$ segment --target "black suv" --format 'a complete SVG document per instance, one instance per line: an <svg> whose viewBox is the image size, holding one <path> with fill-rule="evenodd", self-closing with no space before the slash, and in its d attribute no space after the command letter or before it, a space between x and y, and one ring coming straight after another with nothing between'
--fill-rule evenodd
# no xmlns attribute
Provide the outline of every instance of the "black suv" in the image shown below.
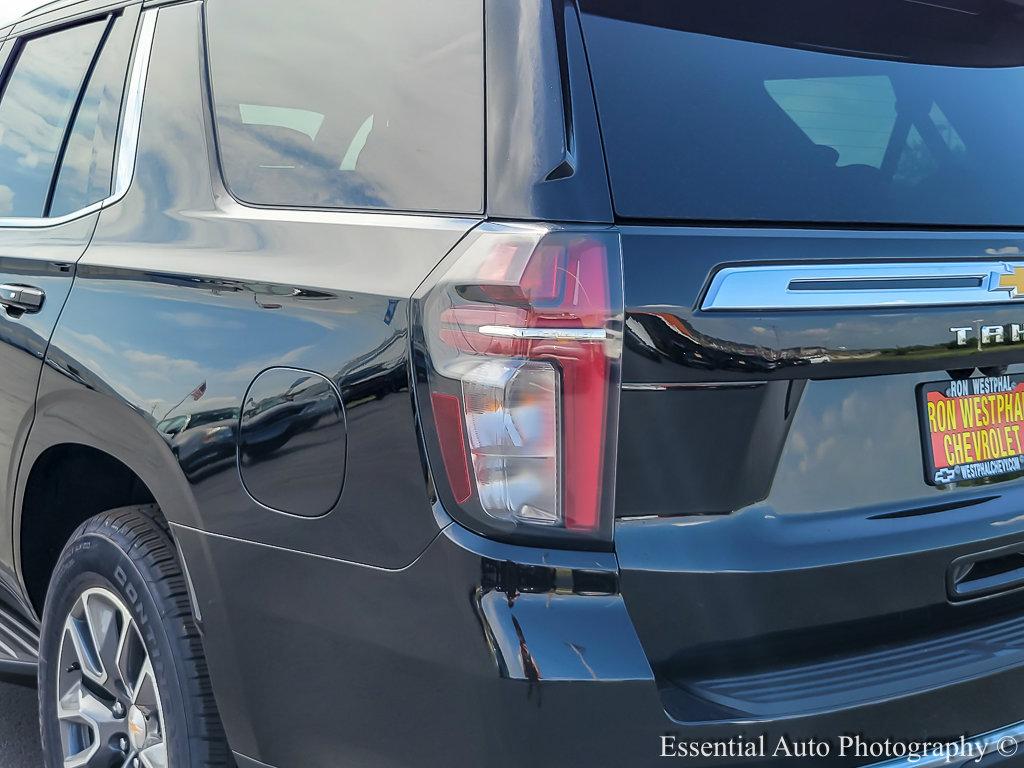
<svg viewBox="0 0 1024 768"><path fill-rule="evenodd" d="M37 674L46 768L336 768L340 766L641 766L683 757L689 765L1011 765L1024 734L1024 210L1024 4L1019 0L192 0L63 0L0 32L0 671Z"/></svg>

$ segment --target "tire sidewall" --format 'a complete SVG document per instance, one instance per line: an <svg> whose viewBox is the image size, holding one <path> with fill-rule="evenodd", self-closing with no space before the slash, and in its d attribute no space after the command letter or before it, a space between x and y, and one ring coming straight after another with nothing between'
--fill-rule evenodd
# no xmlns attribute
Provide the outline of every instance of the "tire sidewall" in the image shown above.
<svg viewBox="0 0 1024 768"><path fill-rule="evenodd" d="M40 643L39 684L40 715L45 768L63 768L62 748L56 710L57 668L65 621L78 598L89 588L100 587L115 593L129 609L149 654L160 695L169 765L188 766L188 737L185 731L187 722L180 679L156 594L144 568L131 558L113 539L94 531L87 531L72 539L64 551L54 572L45 606Z"/></svg>

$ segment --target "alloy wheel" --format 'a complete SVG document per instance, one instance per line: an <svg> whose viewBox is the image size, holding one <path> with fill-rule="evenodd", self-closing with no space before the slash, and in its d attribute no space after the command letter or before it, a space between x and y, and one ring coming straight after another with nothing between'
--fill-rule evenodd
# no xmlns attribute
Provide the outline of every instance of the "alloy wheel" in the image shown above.
<svg viewBox="0 0 1024 768"><path fill-rule="evenodd" d="M64 768L167 768L167 751L164 716L151 658L137 624L124 602L110 590L91 587L78 598L65 621L58 662L57 707Z"/></svg>

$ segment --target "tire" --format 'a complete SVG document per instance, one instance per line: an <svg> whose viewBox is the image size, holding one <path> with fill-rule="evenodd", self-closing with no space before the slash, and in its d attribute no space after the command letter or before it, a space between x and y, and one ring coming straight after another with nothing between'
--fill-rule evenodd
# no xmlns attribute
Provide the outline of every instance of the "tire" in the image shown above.
<svg viewBox="0 0 1024 768"><path fill-rule="evenodd" d="M157 506L151 505L114 509L88 520L73 534L60 557L50 583L42 622L39 673L39 693L43 752L45 768L65 768L67 758L75 757L86 768L106 768L138 765L144 768L216 768L233 765L216 708L199 633L192 612L183 570L167 526Z"/></svg>

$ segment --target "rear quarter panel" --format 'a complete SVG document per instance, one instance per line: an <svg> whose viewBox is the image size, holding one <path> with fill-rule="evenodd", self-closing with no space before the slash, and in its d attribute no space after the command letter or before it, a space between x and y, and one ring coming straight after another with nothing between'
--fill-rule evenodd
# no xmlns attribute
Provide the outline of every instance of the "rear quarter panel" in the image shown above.
<svg viewBox="0 0 1024 768"><path fill-rule="evenodd" d="M416 432L408 379L407 300L418 283L475 222L470 220L404 215L264 210L239 206L222 188L211 143L201 50L200 3L161 8L149 75L134 183L123 202L104 211L51 345L42 387L38 430L50 440L60 439L61 426L48 420L69 418L59 403L82 398L82 391L103 394L107 406L149 426L153 457L129 456L129 461L166 463L172 455L191 498L165 507L172 522L227 536L384 567L408 564L436 534ZM345 488L335 509L317 518L294 517L266 508L249 496L238 477L233 440L214 437L213 425L236 429L230 414L240 411L248 386L261 371L276 366L319 372L334 382L344 401L349 434ZM209 431L208 450L185 457L190 429L176 433L173 422L180 417Z"/></svg>

